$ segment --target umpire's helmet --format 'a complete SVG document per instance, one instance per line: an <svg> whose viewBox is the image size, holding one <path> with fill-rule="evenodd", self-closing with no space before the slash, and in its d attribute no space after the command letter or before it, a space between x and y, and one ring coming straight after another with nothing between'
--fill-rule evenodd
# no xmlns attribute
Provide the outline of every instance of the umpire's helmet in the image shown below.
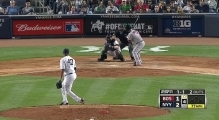
<svg viewBox="0 0 219 120"><path fill-rule="evenodd" d="M125 29L128 31L131 30L131 26L130 25L126 25Z"/></svg>
<svg viewBox="0 0 219 120"><path fill-rule="evenodd" d="M118 29L121 31L124 30L124 26L123 25L119 25Z"/></svg>

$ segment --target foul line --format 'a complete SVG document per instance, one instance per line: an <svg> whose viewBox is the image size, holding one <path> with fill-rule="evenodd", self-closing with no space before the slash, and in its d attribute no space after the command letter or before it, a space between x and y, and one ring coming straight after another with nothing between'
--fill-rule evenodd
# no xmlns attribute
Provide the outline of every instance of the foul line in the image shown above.
<svg viewBox="0 0 219 120"><path fill-rule="evenodd" d="M199 74L212 75L217 75L218 77L219 74L211 73L205 72L201 72L195 71L197 72L193 71L182 70L178 70L169 68L158 68L148 67L145 66L141 68L155 69L162 70L167 70L179 72L191 73L195 74Z"/></svg>

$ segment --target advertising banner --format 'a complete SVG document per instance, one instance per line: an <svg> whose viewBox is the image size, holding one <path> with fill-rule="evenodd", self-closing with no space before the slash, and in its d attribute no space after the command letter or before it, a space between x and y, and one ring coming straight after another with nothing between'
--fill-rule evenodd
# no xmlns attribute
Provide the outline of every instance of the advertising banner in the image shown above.
<svg viewBox="0 0 219 120"><path fill-rule="evenodd" d="M136 24L134 24L136 20L136 18L125 19L123 18L108 18L110 19L102 18L95 18L97 19L92 18L89 18L85 19L85 27L86 25L85 34L88 35L105 35L108 33L112 33L116 31L120 25L122 25L124 26L128 24L132 26L135 30L138 30L141 35L157 35L158 33L158 19L156 18L149 18L145 19L143 18L139 18Z"/></svg>
<svg viewBox="0 0 219 120"><path fill-rule="evenodd" d="M0 17L0 31L1 35L0 33L0 38L6 38L11 39L12 38L11 31L11 27L10 20L11 19L7 18Z"/></svg>
<svg viewBox="0 0 219 120"><path fill-rule="evenodd" d="M53 20L13 20L13 36L31 36L48 35L68 35L72 34L79 35L85 34L84 33L83 19L55 19Z"/></svg>
<svg viewBox="0 0 219 120"><path fill-rule="evenodd" d="M164 35L175 36L195 36L202 35L202 30L203 22L201 18L194 18L190 19L188 18L186 19L182 18L178 19L170 18L164 18L163 21L163 35L166 36Z"/></svg>
<svg viewBox="0 0 219 120"><path fill-rule="evenodd" d="M219 16L217 15L207 15L206 13L205 17L205 21L204 26L205 29L204 34L205 37L219 37L219 29L218 31L219 26L218 22L219 20Z"/></svg>

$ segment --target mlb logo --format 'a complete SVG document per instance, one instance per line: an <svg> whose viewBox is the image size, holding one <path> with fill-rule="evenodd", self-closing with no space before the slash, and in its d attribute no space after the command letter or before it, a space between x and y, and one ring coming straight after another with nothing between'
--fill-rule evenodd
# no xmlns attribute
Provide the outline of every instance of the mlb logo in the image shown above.
<svg viewBox="0 0 219 120"><path fill-rule="evenodd" d="M153 30L153 26L151 25L145 25L145 28L148 30Z"/></svg>
<svg viewBox="0 0 219 120"><path fill-rule="evenodd" d="M68 32L79 32L80 31L79 27L80 29L80 25L78 24L66 24L65 27L66 28L65 31Z"/></svg>

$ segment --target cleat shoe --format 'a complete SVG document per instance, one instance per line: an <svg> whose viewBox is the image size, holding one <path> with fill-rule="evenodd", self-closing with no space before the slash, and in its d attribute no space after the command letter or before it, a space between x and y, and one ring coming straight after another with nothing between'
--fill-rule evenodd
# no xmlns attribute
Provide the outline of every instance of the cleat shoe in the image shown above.
<svg viewBox="0 0 219 120"><path fill-rule="evenodd" d="M81 98L80 103L83 104L84 104L84 100L85 99Z"/></svg>
<svg viewBox="0 0 219 120"><path fill-rule="evenodd" d="M99 63L100 62L104 61L104 59L98 58Z"/></svg>
<svg viewBox="0 0 219 120"><path fill-rule="evenodd" d="M98 58L98 60L99 62L104 61L106 58L107 60L107 55L105 53L103 56L102 54L100 58Z"/></svg>
<svg viewBox="0 0 219 120"><path fill-rule="evenodd" d="M121 59L121 62L125 62L125 59Z"/></svg>
<svg viewBox="0 0 219 120"><path fill-rule="evenodd" d="M137 65L135 61L133 65L134 66L140 66L142 65Z"/></svg>
<svg viewBox="0 0 219 120"><path fill-rule="evenodd" d="M68 105L68 103L66 103L62 102L62 103L59 104L61 105Z"/></svg>
<svg viewBox="0 0 219 120"><path fill-rule="evenodd" d="M118 60L120 58L116 57L113 57L113 60Z"/></svg>

